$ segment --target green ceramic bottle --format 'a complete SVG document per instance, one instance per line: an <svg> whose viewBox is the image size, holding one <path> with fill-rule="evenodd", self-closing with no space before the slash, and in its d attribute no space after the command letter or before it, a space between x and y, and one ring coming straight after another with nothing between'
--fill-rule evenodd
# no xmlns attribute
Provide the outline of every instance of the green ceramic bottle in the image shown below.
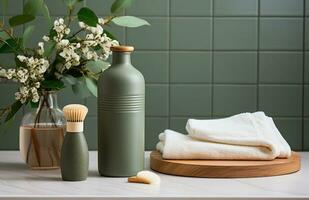
<svg viewBox="0 0 309 200"><path fill-rule="evenodd" d="M130 55L134 48L130 46L116 46L111 48L113 52L113 59L111 67L103 72L99 79L98 86L98 165L99 173L103 176L111 176L118 177L136 175L136 173L144 168L144 135L145 113L145 82L143 76L131 63Z"/></svg>

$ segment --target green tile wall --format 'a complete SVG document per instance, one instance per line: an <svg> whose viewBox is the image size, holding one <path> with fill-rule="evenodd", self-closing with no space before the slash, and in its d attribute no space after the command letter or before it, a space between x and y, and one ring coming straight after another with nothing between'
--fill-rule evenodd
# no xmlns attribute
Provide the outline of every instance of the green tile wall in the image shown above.
<svg viewBox="0 0 309 200"><path fill-rule="evenodd" d="M146 149L154 149L158 134L168 127L184 133L186 120L190 117L202 119L217 118L248 111L264 110L267 114L273 117L280 131L294 150L309 150L309 0L153 0L135 0L134 5L124 13L143 17L150 22L152 26L133 29L128 29L112 26L107 28L114 32L121 42L131 44L136 47L136 51L133 55L133 62L144 75L146 80ZM91 149L96 149L97 126L96 99L92 97L85 99L76 98L70 90L66 89L59 94L59 102L61 106L68 103L85 103L90 109L86 124L87 139ZM6 134L0 135L0 149L18 149L18 124L23 112L17 115L16 121ZM92 8L100 15L108 15L112 0L85 0L84 4ZM60 0L47 0L52 16L56 18L65 14L66 10ZM44 34L46 26L40 16L36 22L38 26L30 44L35 46L38 39ZM5 19L22 11L22 0L10 0L8 13ZM15 84L7 83L1 83L0 90L13 94L16 88ZM12 96L5 95L0 97L0 106L12 101ZM0 61L9 64L12 60L6 55L0 55Z"/></svg>

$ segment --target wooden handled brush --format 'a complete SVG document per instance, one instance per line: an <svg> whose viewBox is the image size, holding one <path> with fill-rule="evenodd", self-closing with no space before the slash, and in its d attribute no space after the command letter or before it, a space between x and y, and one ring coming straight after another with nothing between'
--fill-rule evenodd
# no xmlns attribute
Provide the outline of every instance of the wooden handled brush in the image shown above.
<svg viewBox="0 0 309 200"><path fill-rule="evenodd" d="M67 125L66 126L67 132L74 133L79 132L83 132L84 123L83 123L85 118L88 111L88 109L86 106L79 104L70 104L66 106L63 109L64 114L67 121Z"/></svg>

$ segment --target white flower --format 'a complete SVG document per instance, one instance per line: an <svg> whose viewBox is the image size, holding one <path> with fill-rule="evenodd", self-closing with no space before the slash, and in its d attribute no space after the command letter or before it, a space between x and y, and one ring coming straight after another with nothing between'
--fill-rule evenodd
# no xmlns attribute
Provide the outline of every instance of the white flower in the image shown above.
<svg viewBox="0 0 309 200"><path fill-rule="evenodd" d="M44 53L44 43L43 42L39 42L38 44L39 48L37 51L39 55L43 55Z"/></svg>
<svg viewBox="0 0 309 200"><path fill-rule="evenodd" d="M37 88L33 87L29 89L31 90L30 91L32 95L36 95L38 92L37 93Z"/></svg>
<svg viewBox="0 0 309 200"><path fill-rule="evenodd" d="M34 86L37 88L39 88L41 84L39 83L41 82L38 82L34 83Z"/></svg>
<svg viewBox="0 0 309 200"><path fill-rule="evenodd" d="M18 58L20 62L25 62L27 58L26 57L22 55L18 55L17 58Z"/></svg>
<svg viewBox="0 0 309 200"><path fill-rule="evenodd" d="M104 19L103 18L99 18L98 21L98 22L100 25L104 25Z"/></svg>
<svg viewBox="0 0 309 200"><path fill-rule="evenodd" d="M43 39L43 41L47 42L51 39L47 36L45 34L42 39Z"/></svg>
<svg viewBox="0 0 309 200"><path fill-rule="evenodd" d="M27 87L23 86L22 85L19 89L19 92L16 92L15 95L16 100L20 100L22 104L26 102L29 96L28 97L29 93L29 89Z"/></svg>
<svg viewBox="0 0 309 200"><path fill-rule="evenodd" d="M111 46L119 46L119 42L116 40L112 40L111 42Z"/></svg>
<svg viewBox="0 0 309 200"><path fill-rule="evenodd" d="M7 79L11 79L15 76L16 70L14 69L8 69L6 73L6 77Z"/></svg>
<svg viewBox="0 0 309 200"><path fill-rule="evenodd" d="M23 79L29 78L30 76L31 81L33 84L37 82L42 80L43 76L44 72L45 73L49 66L49 61L43 58L26 57L21 55L19 56L18 56L21 61L26 64L26 68L20 69L18 70L17 74L17 78L20 82L24 83ZM39 44L39 46L42 46L42 44Z"/></svg>
<svg viewBox="0 0 309 200"><path fill-rule="evenodd" d="M39 95L37 89L38 88L33 87L31 88L30 89L30 90L32 97L31 101L34 102L38 102L39 100Z"/></svg>
<svg viewBox="0 0 309 200"><path fill-rule="evenodd" d="M38 94L34 95L33 94L32 101L33 102L35 103L39 101L39 97L40 98Z"/></svg>
<svg viewBox="0 0 309 200"><path fill-rule="evenodd" d="M70 29L69 28L65 28L65 31L64 31L67 36L70 32Z"/></svg>
<svg viewBox="0 0 309 200"><path fill-rule="evenodd" d="M76 50L80 47L80 44L78 43L72 43L63 48L62 52L59 53L59 55L65 59L65 63L63 67L66 69L68 69L72 67L73 66L78 66L80 63L80 57L77 52Z"/></svg>
<svg viewBox="0 0 309 200"><path fill-rule="evenodd" d="M19 89L19 91L15 93L15 98L16 100L20 100L21 103L25 103L29 98L32 102L38 102L39 100L39 96L37 88L33 87L21 86Z"/></svg>
<svg viewBox="0 0 309 200"><path fill-rule="evenodd" d="M72 66L73 65L69 62L68 62L64 64L64 66L66 69L70 69Z"/></svg>
<svg viewBox="0 0 309 200"><path fill-rule="evenodd" d="M98 23L96 27L87 27L87 31L88 30L92 33L96 35L101 35L103 33L103 29Z"/></svg>
<svg viewBox="0 0 309 200"><path fill-rule="evenodd" d="M39 74L44 74L49 66L49 62L47 60L43 59L39 59L37 62L37 64L36 68Z"/></svg>
<svg viewBox="0 0 309 200"><path fill-rule="evenodd" d="M54 26L59 26L59 24L60 24L58 20L55 20L54 22Z"/></svg>
<svg viewBox="0 0 309 200"><path fill-rule="evenodd" d="M56 26L55 25L54 30L59 33L63 32L65 28L64 27L63 25L58 25L60 26Z"/></svg>
<svg viewBox="0 0 309 200"><path fill-rule="evenodd" d="M17 70L16 76L18 81L21 83L25 83L27 81L29 76L28 71L27 69L21 69Z"/></svg>
<svg viewBox="0 0 309 200"><path fill-rule="evenodd" d="M1 68L0 66L0 79L2 77L6 77L6 70Z"/></svg>
<svg viewBox="0 0 309 200"><path fill-rule="evenodd" d="M88 32L85 37L85 40L81 42L81 46L80 48L82 53L85 58L89 60L92 59L96 60L97 59L106 60L112 53L110 49L112 46L119 45L118 41L110 39L104 32L103 34L103 28L99 24L95 27L85 26L85 28ZM97 51L101 54L98 55L94 50L94 54L93 52L88 53L91 51L89 47L94 47L98 45L101 47L101 51ZM99 20L104 23L103 19Z"/></svg>
<svg viewBox="0 0 309 200"><path fill-rule="evenodd" d="M57 44L61 47L63 47L68 45L69 44L69 40L65 39L62 40Z"/></svg>
<svg viewBox="0 0 309 200"><path fill-rule="evenodd" d="M85 46L81 48L82 53L85 54L89 51L89 48L86 46Z"/></svg>
<svg viewBox="0 0 309 200"><path fill-rule="evenodd" d="M92 34L87 34L83 43L87 46L96 46L97 45L97 41L95 39L94 34L90 33Z"/></svg>
<svg viewBox="0 0 309 200"><path fill-rule="evenodd" d="M44 43L43 42L39 42L38 45L40 48L44 48Z"/></svg>
<svg viewBox="0 0 309 200"><path fill-rule="evenodd" d="M59 18L58 20L60 24L63 24L64 23L64 19L63 18Z"/></svg>
<svg viewBox="0 0 309 200"><path fill-rule="evenodd" d="M13 79L19 82L21 85L18 92L15 93L15 99L20 101L20 102L24 104L26 102L30 100L33 102L38 102L39 100L39 95L38 91L41 85L40 82L44 80L44 74L48 68L49 66L49 61L43 58L27 57L22 55L18 55L17 58L25 65L23 65L16 70L17 69L8 69L5 74L7 79ZM37 45L41 48L43 48L44 44L45 43L41 42Z"/></svg>
<svg viewBox="0 0 309 200"><path fill-rule="evenodd" d="M85 23L80 21L79 24L80 28L85 28L86 27Z"/></svg>
<svg viewBox="0 0 309 200"><path fill-rule="evenodd" d="M93 59L96 60L98 59L98 56L96 52L92 51L88 51L85 56L87 56L85 57L89 60Z"/></svg>
<svg viewBox="0 0 309 200"><path fill-rule="evenodd" d="M20 100L21 99L21 95L20 92L16 92L15 94L15 98L16 100Z"/></svg>
<svg viewBox="0 0 309 200"><path fill-rule="evenodd" d="M28 88L24 86L20 87L20 93L23 95L27 95L29 92Z"/></svg>
<svg viewBox="0 0 309 200"><path fill-rule="evenodd" d="M94 34L87 34L85 38L87 40L93 40L94 38Z"/></svg>
<svg viewBox="0 0 309 200"><path fill-rule="evenodd" d="M41 65L37 66L37 69L40 74L42 74L46 72L47 68L45 65Z"/></svg>
<svg viewBox="0 0 309 200"><path fill-rule="evenodd" d="M55 30L57 34L57 35L53 37L53 40L57 42L61 41L64 36L69 34L70 33L70 29L64 24L64 20L62 18L58 18L60 19L54 21L53 31L54 30Z"/></svg>

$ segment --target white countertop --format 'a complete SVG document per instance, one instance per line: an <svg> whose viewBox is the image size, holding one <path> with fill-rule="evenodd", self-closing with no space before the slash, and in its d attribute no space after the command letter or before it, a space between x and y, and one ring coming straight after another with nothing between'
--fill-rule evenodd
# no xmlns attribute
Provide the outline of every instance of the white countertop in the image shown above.
<svg viewBox="0 0 309 200"><path fill-rule="evenodd" d="M60 170L29 170L19 157L19 152L9 151L0 151L0 199L25 199L25 197L32 199L111 199L133 199L140 198L145 199L149 198L156 199L168 199L172 198L177 199L227 199L231 198L236 199L241 198L264 199L277 199L286 198L293 199L298 198L309 199L309 152L305 153L301 153L302 161L302 170L293 174L273 177L259 178L223 179L182 177L159 174L161 178L161 186L156 186L132 183L127 183L127 178L109 178L99 176L97 170L97 152L90 152L90 169L87 181L79 182L65 182L61 180ZM149 151L146 154L146 168L149 169Z"/></svg>

